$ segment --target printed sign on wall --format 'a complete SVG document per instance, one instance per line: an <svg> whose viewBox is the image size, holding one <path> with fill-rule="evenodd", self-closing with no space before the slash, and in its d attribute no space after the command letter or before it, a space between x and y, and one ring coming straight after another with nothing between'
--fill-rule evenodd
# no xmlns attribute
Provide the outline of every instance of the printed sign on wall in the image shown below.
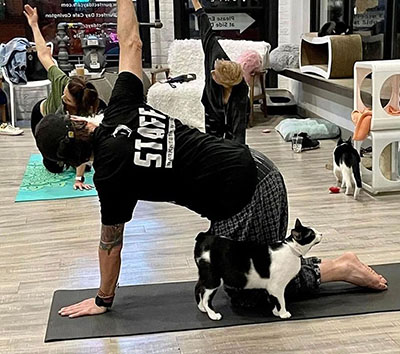
<svg viewBox="0 0 400 354"><path fill-rule="evenodd" d="M239 30L241 34L254 23L256 20L249 15L245 13L210 13L208 16L212 26L216 30ZM196 20L196 30L198 30L198 24Z"/></svg>

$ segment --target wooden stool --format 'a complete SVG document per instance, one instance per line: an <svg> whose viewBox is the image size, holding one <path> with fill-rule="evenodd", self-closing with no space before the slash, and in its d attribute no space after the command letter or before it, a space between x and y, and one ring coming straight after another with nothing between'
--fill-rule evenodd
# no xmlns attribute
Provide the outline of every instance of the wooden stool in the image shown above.
<svg viewBox="0 0 400 354"><path fill-rule="evenodd" d="M251 79L249 87L250 87L250 113L248 125L251 128L254 124L254 105L255 101L261 100L262 101L261 105L261 109L263 113L264 117L267 117L266 93L265 86L265 81L266 71L261 71L255 73L251 75ZM256 88L259 81L260 87L260 92L256 93Z"/></svg>

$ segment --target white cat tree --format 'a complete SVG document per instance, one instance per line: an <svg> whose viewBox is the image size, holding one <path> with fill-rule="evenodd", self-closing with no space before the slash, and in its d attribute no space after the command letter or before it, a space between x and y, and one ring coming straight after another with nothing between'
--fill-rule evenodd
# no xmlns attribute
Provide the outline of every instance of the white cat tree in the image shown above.
<svg viewBox="0 0 400 354"><path fill-rule="evenodd" d="M317 32L307 33L302 35L299 54L299 64L301 72L316 74L328 79L352 77L354 63L358 61L362 60L362 40L360 34L344 35L330 35L319 37Z"/></svg>
<svg viewBox="0 0 400 354"><path fill-rule="evenodd" d="M361 169L363 184L363 188L374 194L385 192L400 191L399 166L400 117L400 115L389 114L386 110L389 106L398 111L400 110L400 60L383 60L381 61L371 61L357 62L354 67L354 109L361 112L367 109L361 97L361 86L364 79L371 73L372 115L371 126L368 138L372 143L372 169L370 170L361 165ZM391 94L389 102L383 107L381 101L381 93L386 81L391 85ZM388 150L389 156L384 158L388 161L388 170L385 177L380 166L381 154L388 145L392 146ZM360 152L362 141L355 141L355 148Z"/></svg>

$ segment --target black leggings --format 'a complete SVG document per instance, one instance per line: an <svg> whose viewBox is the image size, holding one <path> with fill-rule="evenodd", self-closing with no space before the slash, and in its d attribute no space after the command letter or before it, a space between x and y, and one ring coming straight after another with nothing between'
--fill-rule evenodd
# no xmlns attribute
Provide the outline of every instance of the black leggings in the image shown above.
<svg viewBox="0 0 400 354"><path fill-rule="evenodd" d="M41 103L46 99L43 99L38 102L35 105L32 110L31 119L31 128L33 136L35 136L35 130L37 125L41 120L43 117L42 113L41 113L40 109Z"/></svg>

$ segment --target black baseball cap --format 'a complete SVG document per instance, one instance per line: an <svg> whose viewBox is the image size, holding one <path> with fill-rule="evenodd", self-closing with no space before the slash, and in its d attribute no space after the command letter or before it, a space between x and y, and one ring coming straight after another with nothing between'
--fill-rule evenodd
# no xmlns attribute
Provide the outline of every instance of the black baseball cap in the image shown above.
<svg viewBox="0 0 400 354"><path fill-rule="evenodd" d="M68 165L67 167L62 161L57 162L44 158L43 159L43 164L48 171L52 173L61 173L63 172L67 169Z"/></svg>
<svg viewBox="0 0 400 354"><path fill-rule="evenodd" d="M64 142L69 139L68 134L71 125L68 116L61 114L50 114L46 116L37 124L35 132L35 137L37 146L45 160L52 161L56 163L63 160L61 156L59 155L60 145Z"/></svg>
<svg viewBox="0 0 400 354"><path fill-rule="evenodd" d="M90 132L85 136L83 128L87 125L81 126L77 129L76 124L72 123L68 115L60 114L51 114L44 117L38 124L35 132L36 144L45 159L56 162L63 161L66 165L76 167L90 160L93 150L92 141ZM76 139L76 130L80 133L81 138Z"/></svg>

